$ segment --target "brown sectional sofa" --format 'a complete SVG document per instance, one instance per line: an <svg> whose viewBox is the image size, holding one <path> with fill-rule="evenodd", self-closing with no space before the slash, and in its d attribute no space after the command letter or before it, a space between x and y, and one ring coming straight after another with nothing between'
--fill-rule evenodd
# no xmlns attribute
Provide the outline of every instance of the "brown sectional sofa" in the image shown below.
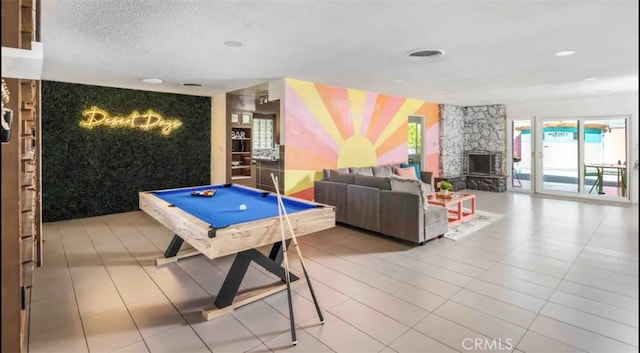
<svg viewBox="0 0 640 353"><path fill-rule="evenodd" d="M394 171L395 166L378 166L361 168L346 168L324 171L324 179L314 183L315 201L336 206L336 221L339 222L419 244L423 244L429 240L443 235L448 229L448 213L445 208L427 204L424 194L432 191L432 172L422 172L422 181L396 177Z"/></svg>

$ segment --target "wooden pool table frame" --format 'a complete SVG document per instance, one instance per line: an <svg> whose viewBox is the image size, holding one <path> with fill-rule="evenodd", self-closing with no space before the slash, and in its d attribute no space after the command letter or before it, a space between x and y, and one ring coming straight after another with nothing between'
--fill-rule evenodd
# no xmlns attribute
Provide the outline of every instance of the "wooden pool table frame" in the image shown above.
<svg viewBox="0 0 640 353"><path fill-rule="evenodd" d="M238 290L252 260L284 281L285 275L282 265L282 250L280 224L278 216L233 225L223 228L213 229L210 224L161 199L153 193L157 191L139 192L139 208L173 232L174 236L164 254L164 258L156 259L156 265L174 262L181 258L201 254L211 259L236 253L234 261L216 298L214 307L202 309L205 320L210 320L232 311L234 309L285 289L287 284L279 282L271 286L261 287L238 295ZM288 215L296 237L335 227L335 207L304 200L294 199L317 206L306 210L292 213ZM178 252L184 241L197 250L179 254ZM265 255L256 249L268 245L272 245L269 255ZM233 185L261 193L262 190L238 185ZM286 238L290 240L291 236L287 228L285 232ZM292 275L291 281L298 280L298 276Z"/></svg>

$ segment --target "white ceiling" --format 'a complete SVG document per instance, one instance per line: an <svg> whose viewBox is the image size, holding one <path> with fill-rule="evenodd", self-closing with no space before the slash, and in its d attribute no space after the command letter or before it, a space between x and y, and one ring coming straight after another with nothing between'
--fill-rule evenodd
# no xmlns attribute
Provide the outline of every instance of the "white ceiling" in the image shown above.
<svg viewBox="0 0 640 353"><path fill-rule="evenodd" d="M426 100L431 102L469 105L638 92L638 1L435 1L312 1L258 0L254 1L158 0L128 1L106 0L42 0L41 37L44 47L43 79L146 90L202 95L226 92L285 77ZM410 59L405 54L416 49L444 49L447 55L426 59ZM165 82L160 85L145 84L139 80L146 77L160 78ZM200 88L180 87L180 82L196 82L205 85ZM555 53L562 50L575 50L574 56L556 57ZM225 41L241 41L242 47L227 47ZM582 81L588 77L599 77L594 81Z"/></svg>

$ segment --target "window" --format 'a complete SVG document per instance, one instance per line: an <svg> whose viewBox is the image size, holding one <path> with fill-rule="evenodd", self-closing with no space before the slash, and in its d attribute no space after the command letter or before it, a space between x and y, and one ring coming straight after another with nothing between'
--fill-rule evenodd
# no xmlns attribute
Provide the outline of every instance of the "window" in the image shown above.
<svg viewBox="0 0 640 353"><path fill-rule="evenodd" d="M256 119L254 115L253 124L253 149L270 149L274 147L274 119L270 118L257 118Z"/></svg>

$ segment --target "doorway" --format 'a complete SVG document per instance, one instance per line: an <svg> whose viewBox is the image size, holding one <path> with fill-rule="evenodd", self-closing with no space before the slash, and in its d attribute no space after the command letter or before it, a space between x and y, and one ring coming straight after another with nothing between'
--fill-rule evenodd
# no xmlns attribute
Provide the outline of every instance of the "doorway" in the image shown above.
<svg viewBox="0 0 640 353"><path fill-rule="evenodd" d="M408 162L413 165L414 163L422 165L423 157L423 122L424 118L421 116L408 116Z"/></svg>

